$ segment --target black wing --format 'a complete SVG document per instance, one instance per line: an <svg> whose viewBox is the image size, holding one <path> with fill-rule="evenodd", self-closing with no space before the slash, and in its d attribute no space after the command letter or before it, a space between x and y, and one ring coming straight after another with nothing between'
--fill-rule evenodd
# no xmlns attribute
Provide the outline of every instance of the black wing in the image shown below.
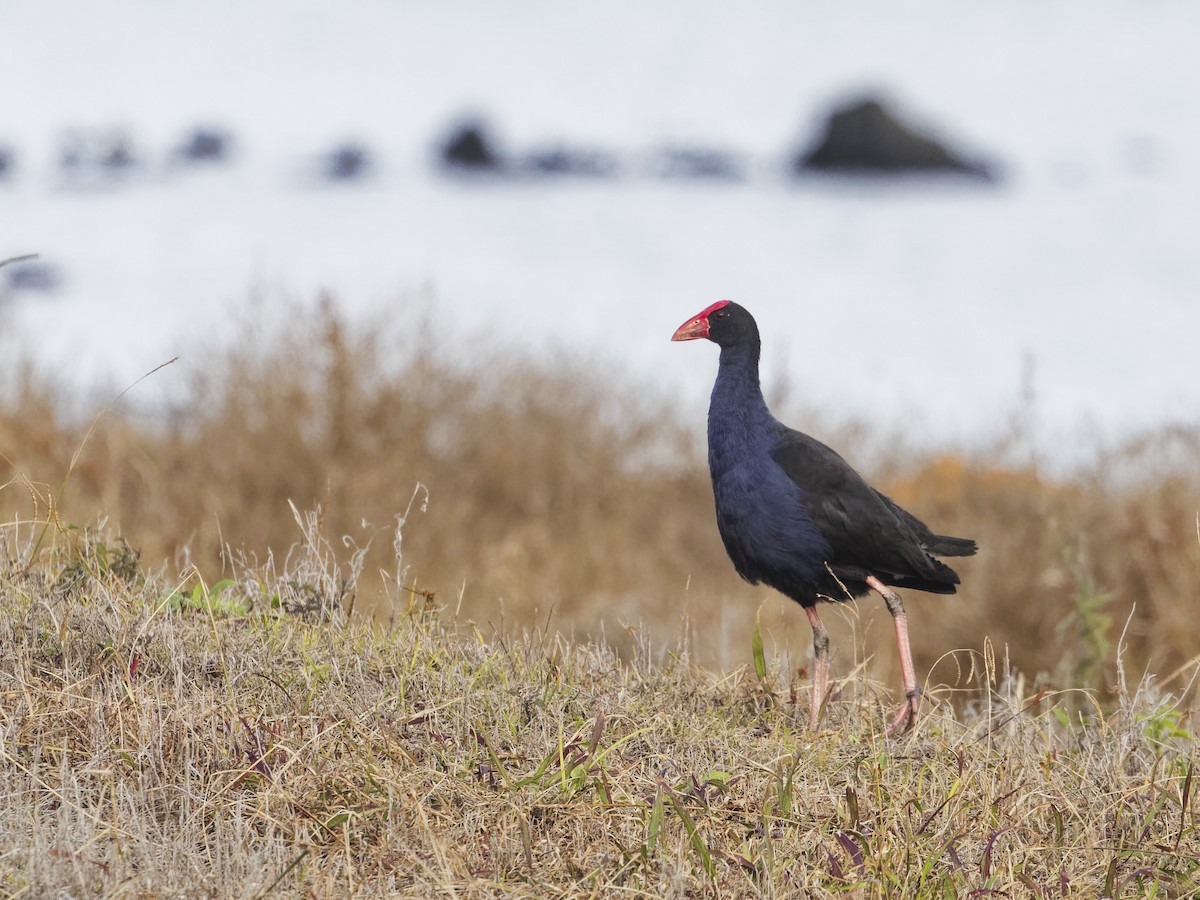
<svg viewBox="0 0 1200 900"><path fill-rule="evenodd" d="M876 490L878 497L903 521L907 524L920 541L923 548L930 554L944 556L973 556L978 550L975 540L934 534L926 524L898 505L890 498Z"/></svg>
<svg viewBox="0 0 1200 900"><path fill-rule="evenodd" d="M871 573L887 583L937 592L953 592L958 580L955 572L932 557L925 543L936 536L916 518L875 490L834 450L805 434L781 426L780 440L771 457L800 489L810 515L831 547L828 566L843 582L861 582Z"/></svg>

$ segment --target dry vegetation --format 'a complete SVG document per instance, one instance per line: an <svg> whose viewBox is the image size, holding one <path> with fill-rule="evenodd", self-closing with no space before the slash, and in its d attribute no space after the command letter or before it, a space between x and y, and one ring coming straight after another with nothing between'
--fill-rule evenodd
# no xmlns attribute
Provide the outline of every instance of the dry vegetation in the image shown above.
<svg viewBox="0 0 1200 900"><path fill-rule="evenodd" d="M593 379L585 362L492 349L465 364L419 311L356 328L325 304L280 323L252 312L232 346L204 351L204 365L155 374L169 384L167 410L136 407L137 391L98 419L31 367L11 365L0 400L2 564L0 893L163 896L585 894L947 896L1002 890L1016 896L1188 896L1198 890L1190 708L1196 660L1200 427L1163 430L1113 450L1091 466L1056 478L1004 451L880 454L881 435L792 416L866 466L874 482L943 531L977 538L982 553L957 565L965 584L959 597L910 596L915 652L930 703L915 735L897 742L876 739L894 662L886 613L868 600L829 616L841 689L820 735L802 728L810 634L794 605L736 580L715 533L700 430L645 386ZM766 651L754 654L757 619Z"/></svg>
<svg viewBox="0 0 1200 900"><path fill-rule="evenodd" d="M1200 887L1200 835L1196 823L1195 748L1176 703L1152 689L1121 691L1111 714L1069 715L1062 695L1028 689L984 665L973 673L980 701L958 712L936 688L914 733L900 740L878 738L889 704L861 674L846 680L821 733L808 733L796 683L765 661L724 676L693 666L682 653L654 654L642 643L628 661L603 646L535 633L503 638L446 623L429 599L401 591L388 598L395 614L389 628L351 620L310 598L333 598L354 575L308 517L301 545L285 569L240 569L225 583L180 585L143 575L131 551L79 531L62 533L28 565L35 534L10 530L0 619L3 719L0 734L0 892L27 897L663 896L1072 897L1193 896Z"/></svg>
<svg viewBox="0 0 1200 900"><path fill-rule="evenodd" d="M625 626L644 626L659 644L676 642L686 615L694 659L724 667L746 663L757 610L770 648L806 665L811 634L793 603L737 580L716 535L699 421L683 421L666 395L613 377L611 359L534 358L446 328L434 329L414 304L386 321L352 327L323 303L313 311L253 312L230 329L241 336L231 347L197 350L191 368L168 367L152 377L170 408L138 412L139 385L84 438L92 414L66 418L63 410L79 406L44 378L19 367L0 396L0 467L8 465L0 511L9 521L45 518L48 499L61 494L54 516L65 525L93 524L102 518L153 566L166 559L171 573L193 564L213 581L228 573L233 559L285 552L296 539L291 509L322 509L325 534L371 547L353 605L359 613L374 609L389 585L374 573L394 569L391 537L396 516L409 512L403 548L411 579L465 619L496 628L545 626L574 637L601 636L625 654ZM1114 450L1090 467L1058 479L1000 449L957 453L879 452L887 436L844 425L834 428L803 411L788 419L829 440L891 495L945 532L975 537L981 555L956 562L965 584L955 598L913 594L909 601L918 666L935 681L954 681L958 669L946 651L980 647L985 635L1024 673L1047 673L1057 684L1109 689L1117 638L1127 622L1126 654L1131 666L1167 677L1197 657L1200 481L1200 426L1161 431ZM836 668L849 672L864 646L875 652L871 672L891 681L890 622L880 603L869 600L831 615ZM471 365L462 365L462 345L472 346Z"/></svg>

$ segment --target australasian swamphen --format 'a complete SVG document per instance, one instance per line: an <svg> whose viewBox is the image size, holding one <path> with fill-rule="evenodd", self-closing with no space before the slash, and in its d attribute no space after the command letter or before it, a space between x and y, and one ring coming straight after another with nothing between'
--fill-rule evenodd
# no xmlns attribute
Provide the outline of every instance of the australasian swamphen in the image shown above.
<svg viewBox="0 0 1200 900"><path fill-rule="evenodd" d="M910 729L917 716L920 698L909 645L907 619L902 600L888 585L945 594L954 594L960 577L934 556L968 556L977 552L974 540L934 534L929 527L871 486L837 453L814 438L782 425L767 408L759 381L760 338L756 322L746 309L730 301L717 302L682 324L671 340L710 339L721 348L719 369L711 397L708 421L709 459L719 533L737 572L750 583L766 583L802 605L813 631L814 668L809 722L816 728L827 689L829 636L815 608L819 601L846 601L876 590L883 598L894 622L906 699L888 732Z"/></svg>

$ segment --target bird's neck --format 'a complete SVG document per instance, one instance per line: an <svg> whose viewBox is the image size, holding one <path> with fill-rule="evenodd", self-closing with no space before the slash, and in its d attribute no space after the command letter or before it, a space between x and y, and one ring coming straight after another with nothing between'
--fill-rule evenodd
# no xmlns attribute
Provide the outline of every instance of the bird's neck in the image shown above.
<svg viewBox="0 0 1200 900"><path fill-rule="evenodd" d="M756 341L736 346L722 348L718 372L711 397L709 419L710 449L717 443L731 442L739 443L762 433L772 420L761 390L759 371L760 344Z"/></svg>

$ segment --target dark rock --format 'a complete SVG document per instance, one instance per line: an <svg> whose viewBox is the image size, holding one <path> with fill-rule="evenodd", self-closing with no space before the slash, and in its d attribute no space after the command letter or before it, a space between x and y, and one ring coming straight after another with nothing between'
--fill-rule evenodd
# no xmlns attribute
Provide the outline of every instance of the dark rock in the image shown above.
<svg viewBox="0 0 1200 900"><path fill-rule="evenodd" d="M59 169L68 182L79 185L110 183L117 179L123 179L131 173L141 168L141 160L132 140L126 133L118 129L106 131L75 131L67 133L60 141L59 154Z"/></svg>
<svg viewBox="0 0 1200 900"><path fill-rule="evenodd" d="M503 162L487 132L485 126L479 122L467 122L454 129L442 145L440 151L440 159L443 166L452 169L483 171L497 171L503 168Z"/></svg>
<svg viewBox="0 0 1200 900"><path fill-rule="evenodd" d="M652 171L658 177L670 179L732 180L741 180L744 176L743 165L736 155L721 150L689 147L671 147L658 151L652 163Z"/></svg>
<svg viewBox="0 0 1200 900"><path fill-rule="evenodd" d="M469 119L454 127L438 148L438 161L443 169L457 173L473 173L524 176L561 176L608 177L616 174L619 168L616 159L610 154L596 150L570 148L558 145L535 150L518 158L508 157L500 151L488 128L479 119Z"/></svg>
<svg viewBox="0 0 1200 900"><path fill-rule="evenodd" d="M355 143L347 143L336 148L327 155L323 167L323 173L326 178L333 181L345 181L356 180L365 176L369 171L372 165L369 151L363 145Z"/></svg>
<svg viewBox="0 0 1200 900"><path fill-rule="evenodd" d="M178 160L189 163L212 163L225 162L230 158L232 147L232 139L228 133L213 128L199 127L192 131L176 149L174 155Z"/></svg>
<svg viewBox="0 0 1200 900"><path fill-rule="evenodd" d="M14 151L9 147L0 145L0 180L5 180L11 177L15 170L16 164L16 156Z"/></svg>
<svg viewBox="0 0 1200 900"><path fill-rule="evenodd" d="M63 276L60 268L52 263L34 258L14 262L5 266L0 271L9 290L46 294L55 292L63 284Z"/></svg>
<svg viewBox="0 0 1200 900"><path fill-rule="evenodd" d="M943 144L902 121L899 116L879 99L869 97L837 108L830 115L823 133L815 145L797 155L792 166L797 174L818 171L857 174L898 175L916 173L956 173L990 181L996 177L989 166L962 157L946 148Z"/></svg>
<svg viewBox="0 0 1200 900"><path fill-rule="evenodd" d="M69 133L61 139L58 153L59 167L65 175L73 176L84 167L87 153L87 142L83 135L76 133Z"/></svg>
<svg viewBox="0 0 1200 900"><path fill-rule="evenodd" d="M563 147L554 147L531 153L522 160L520 168L525 172L538 175L560 175L594 177L610 177L616 174L619 167L614 157L602 151L586 150L576 150Z"/></svg>
<svg viewBox="0 0 1200 900"><path fill-rule="evenodd" d="M126 135L118 132L109 135L102 140L98 148L97 162L101 168L113 173L121 173L129 171L138 166L139 160L131 139Z"/></svg>

